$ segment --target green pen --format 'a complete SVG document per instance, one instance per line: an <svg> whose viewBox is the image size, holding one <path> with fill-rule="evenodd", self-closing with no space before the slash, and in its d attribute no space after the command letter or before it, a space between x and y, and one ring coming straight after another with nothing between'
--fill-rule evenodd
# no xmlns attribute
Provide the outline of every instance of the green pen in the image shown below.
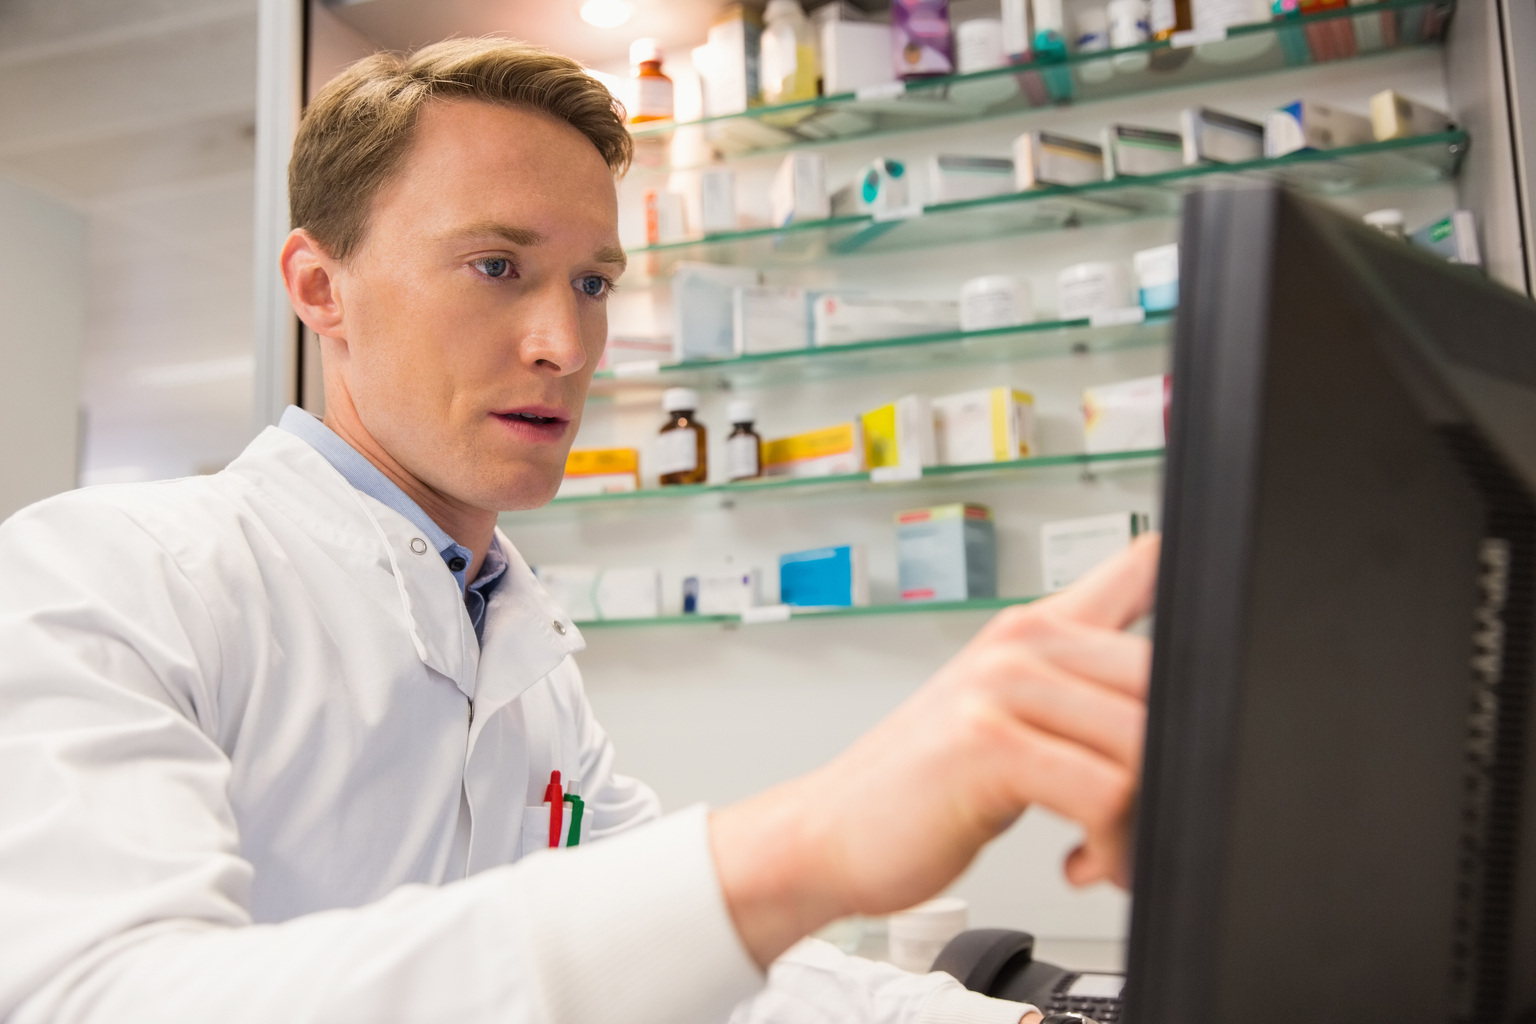
<svg viewBox="0 0 1536 1024"><path fill-rule="evenodd" d="M567 847L573 847L579 845L580 829L583 817L584 805L582 798L574 794L567 793L564 797L564 801L571 804L571 809L567 843Z"/></svg>

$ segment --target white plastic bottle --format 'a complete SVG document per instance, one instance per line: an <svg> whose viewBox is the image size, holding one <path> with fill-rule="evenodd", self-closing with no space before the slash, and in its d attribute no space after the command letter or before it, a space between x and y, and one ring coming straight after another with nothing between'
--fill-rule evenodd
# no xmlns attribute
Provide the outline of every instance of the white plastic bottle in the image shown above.
<svg viewBox="0 0 1536 1024"><path fill-rule="evenodd" d="M770 0L765 11L760 53L759 72L764 102L773 105L814 98L817 93L816 47L811 26L797 0Z"/></svg>

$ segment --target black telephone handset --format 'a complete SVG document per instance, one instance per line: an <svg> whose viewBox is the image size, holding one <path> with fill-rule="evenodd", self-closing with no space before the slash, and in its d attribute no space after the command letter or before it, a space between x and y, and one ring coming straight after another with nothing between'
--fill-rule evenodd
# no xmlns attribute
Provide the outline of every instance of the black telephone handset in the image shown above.
<svg viewBox="0 0 1536 1024"><path fill-rule="evenodd" d="M1102 1024L1117 1024L1120 1017L1123 974L1072 971L1033 959L1034 939L1029 933L1005 929L975 929L961 933L947 944L933 963L932 970L948 972L969 989L992 997L1034 1004L1046 1013L1075 1010Z"/></svg>

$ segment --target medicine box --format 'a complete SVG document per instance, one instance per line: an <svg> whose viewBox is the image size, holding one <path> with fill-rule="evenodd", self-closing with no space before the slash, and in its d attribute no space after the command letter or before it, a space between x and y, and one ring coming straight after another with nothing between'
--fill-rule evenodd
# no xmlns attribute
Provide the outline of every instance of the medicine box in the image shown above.
<svg viewBox="0 0 1536 1024"><path fill-rule="evenodd" d="M913 394L876 408L861 415L860 422L863 438L866 467L872 472L878 469L906 470L910 476L920 475L922 467L935 465L936 461L934 416L927 397Z"/></svg>
<svg viewBox="0 0 1536 1024"><path fill-rule="evenodd" d="M673 356L677 360L730 357L735 354L734 289L759 284L759 275L755 269L696 263L679 263L671 279L671 295L673 338Z"/></svg>
<svg viewBox="0 0 1536 1024"><path fill-rule="evenodd" d="M1149 450L1163 447L1166 442L1166 425L1172 379L1167 375L1158 375L1089 388L1082 393L1086 450L1089 454Z"/></svg>
<svg viewBox="0 0 1536 1024"><path fill-rule="evenodd" d="M1438 133L1447 131L1451 123L1447 115L1429 106L1415 102L1392 90L1385 90L1371 97L1371 121L1374 137L1378 140L1405 138Z"/></svg>
<svg viewBox="0 0 1536 1024"><path fill-rule="evenodd" d="M1178 243L1170 243L1165 245L1139 251L1133 254L1132 264L1137 278L1139 304L1149 313L1159 313L1171 311L1176 307L1178 299L1179 265Z"/></svg>
<svg viewBox="0 0 1536 1024"><path fill-rule="evenodd" d="M952 74L955 70L952 33L950 27L949 0L891 0L891 58L899 74L909 77Z"/></svg>
<svg viewBox="0 0 1536 1024"><path fill-rule="evenodd" d="M1160 174L1180 169L1184 164L1184 139L1179 133L1112 123L1103 129L1103 176L1110 179L1122 176L1143 176Z"/></svg>
<svg viewBox="0 0 1536 1024"><path fill-rule="evenodd" d="M1189 165L1212 163L1242 163L1262 159L1265 153L1264 126L1258 123L1202 107L1184 109L1181 114L1181 129L1184 162Z"/></svg>
<svg viewBox="0 0 1536 1024"><path fill-rule="evenodd" d="M705 235L733 231L738 228L735 193L735 175L731 168L711 167L700 170L698 184L700 233Z"/></svg>
<svg viewBox="0 0 1536 1024"><path fill-rule="evenodd" d="M666 337L609 336L598 370L610 370L625 363L642 362L662 363L671 361L674 353L673 339Z"/></svg>
<svg viewBox="0 0 1536 1024"><path fill-rule="evenodd" d="M824 292L812 302L812 332L814 344L818 347L857 343L863 341L954 331L959 328L959 304L953 301L877 298Z"/></svg>
<svg viewBox="0 0 1536 1024"><path fill-rule="evenodd" d="M1475 214L1469 210L1457 210L1411 234L1408 240L1415 245L1429 250L1452 262L1476 266L1481 266L1482 262L1477 235Z"/></svg>
<svg viewBox="0 0 1536 1024"><path fill-rule="evenodd" d="M1053 592L1069 585L1101 563L1128 547L1134 538L1150 529L1150 517L1144 512L1120 512L1110 514L1044 523L1040 528L1041 548L1042 587L1044 592Z"/></svg>
<svg viewBox="0 0 1536 1024"><path fill-rule="evenodd" d="M795 222L826 219L831 215L829 195L826 182L826 158L821 153L800 153L787 154L771 182L769 193L771 226L780 227Z"/></svg>
<svg viewBox="0 0 1536 1024"><path fill-rule="evenodd" d="M1353 113L1343 111L1310 101L1301 100L1268 113L1265 124L1265 154L1272 158L1303 150L1324 150L1365 144L1371 142L1374 136L1370 119Z"/></svg>
<svg viewBox="0 0 1536 1024"><path fill-rule="evenodd" d="M799 607L841 607L861 606L869 604L867 571L864 549L857 545L844 545L791 553L780 556L779 563L781 604Z"/></svg>
<svg viewBox="0 0 1536 1024"><path fill-rule="evenodd" d="M554 601L575 621L659 617L661 604L661 574L658 568L604 568L576 565L541 565L533 568L535 576Z"/></svg>
<svg viewBox="0 0 1536 1024"><path fill-rule="evenodd" d="M1007 194L1014 191L1014 162L1010 158L937 154L929 156L927 164L929 205L972 200Z"/></svg>
<svg viewBox="0 0 1536 1024"><path fill-rule="evenodd" d="M733 297L734 337L734 350L737 355L743 355L802 349L810 346L810 296L804 288L776 286L743 286L735 289Z"/></svg>
<svg viewBox="0 0 1536 1024"><path fill-rule="evenodd" d="M762 449L763 476L811 477L848 474L864 471L863 446L858 424L851 422L764 442Z"/></svg>
<svg viewBox="0 0 1536 1024"><path fill-rule="evenodd" d="M1034 399L1030 393L1006 387L992 387L938 397L931 400L935 426L936 454L941 465L964 465L1015 460L1036 455Z"/></svg>
<svg viewBox="0 0 1536 1024"><path fill-rule="evenodd" d="M762 26L759 15L741 4L732 4L724 9L708 30L706 46L694 50L695 63L700 73L705 113L712 117L745 112L759 97L759 57Z"/></svg>
<svg viewBox="0 0 1536 1024"><path fill-rule="evenodd" d="M560 498L611 493L633 492L639 488L639 451L633 448L585 449L569 451L564 477L556 497Z"/></svg>
<svg viewBox="0 0 1536 1024"><path fill-rule="evenodd" d="M997 597L995 524L990 509L982 505L965 503L899 512L897 516L896 538L899 595L902 601L958 601Z"/></svg>
<svg viewBox="0 0 1536 1024"><path fill-rule="evenodd" d="M717 615L738 615L761 603L761 573L757 568L743 570L729 569L705 572L685 578L683 608L684 614Z"/></svg>
<svg viewBox="0 0 1536 1024"><path fill-rule="evenodd" d="M891 26L882 23L848 20L828 20L822 25L820 34L824 93L832 96L894 81L896 77L891 59L892 45Z"/></svg>
<svg viewBox="0 0 1536 1024"><path fill-rule="evenodd" d="M831 213L835 216L869 213L878 219L894 219L919 213L921 208L913 189L911 177L903 161L887 158L877 158L860 170L853 180L833 193L830 202Z"/></svg>
<svg viewBox="0 0 1536 1024"><path fill-rule="evenodd" d="M1050 132L1032 131L1017 137L1013 145L1016 190L1020 191L1047 186L1076 186L1104 179L1103 147Z"/></svg>

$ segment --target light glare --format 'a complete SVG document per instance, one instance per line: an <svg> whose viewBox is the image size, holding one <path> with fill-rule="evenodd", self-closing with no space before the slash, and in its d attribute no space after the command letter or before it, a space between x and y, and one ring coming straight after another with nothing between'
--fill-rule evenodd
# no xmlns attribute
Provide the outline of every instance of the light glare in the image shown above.
<svg viewBox="0 0 1536 1024"><path fill-rule="evenodd" d="M620 26L630 19L633 9L632 4L624 0L586 0L580 10L581 19L598 28L612 28Z"/></svg>

